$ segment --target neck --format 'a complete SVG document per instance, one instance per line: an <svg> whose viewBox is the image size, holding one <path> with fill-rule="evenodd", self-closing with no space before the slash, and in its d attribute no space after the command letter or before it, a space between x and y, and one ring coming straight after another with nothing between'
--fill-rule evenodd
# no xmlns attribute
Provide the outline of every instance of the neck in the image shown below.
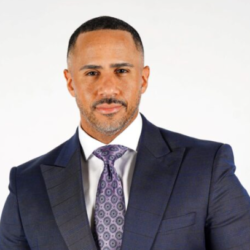
<svg viewBox="0 0 250 250"><path fill-rule="evenodd" d="M97 140L105 144L109 144L111 142L120 134L134 121L138 114L138 111L135 115L126 126L119 130L113 134L108 134L102 133L91 126L81 117L81 127L88 135Z"/></svg>

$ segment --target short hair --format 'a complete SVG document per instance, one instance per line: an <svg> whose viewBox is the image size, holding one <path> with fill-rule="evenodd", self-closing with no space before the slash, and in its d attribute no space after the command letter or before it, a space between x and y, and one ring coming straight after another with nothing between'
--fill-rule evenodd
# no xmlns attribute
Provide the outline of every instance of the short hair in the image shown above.
<svg viewBox="0 0 250 250"><path fill-rule="evenodd" d="M76 43L78 36L83 33L90 31L102 30L107 29L117 30L121 30L129 32L131 34L137 49L142 52L143 57L144 55L144 50L142 42L139 34L132 26L125 22L119 19L113 17L107 16L101 16L89 20L84 23L74 31L69 40L67 55L68 58L70 53L70 52L74 47Z"/></svg>

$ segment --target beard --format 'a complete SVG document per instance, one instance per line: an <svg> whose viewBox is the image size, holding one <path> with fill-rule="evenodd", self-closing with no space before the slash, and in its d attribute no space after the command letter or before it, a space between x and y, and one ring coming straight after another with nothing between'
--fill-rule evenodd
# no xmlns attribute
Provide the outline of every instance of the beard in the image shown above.
<svg viewBox="0 0 250 250"><path fill-rule="evenodd" d="M91 127L101 133L106 135L111 136L117 133L127 126L126 125L130 123L139 109L139 107L141 96L141 90L139 90L137 95L136 96L136 101L134 106L132 106L128 109L127 105L125 101L114 98L104 98L96 102L91 106L90 111L87 110L82 104L77 95L76 97L76 102L79 109L81 115L88 123ZM115 117L116 113L114 114L103 114L107 118L105 122L99 120L96 116L94 112L97 105L102 103L109 103L107 104L116 103L120 103L125 109L126 114L118 118Z"/></svg>

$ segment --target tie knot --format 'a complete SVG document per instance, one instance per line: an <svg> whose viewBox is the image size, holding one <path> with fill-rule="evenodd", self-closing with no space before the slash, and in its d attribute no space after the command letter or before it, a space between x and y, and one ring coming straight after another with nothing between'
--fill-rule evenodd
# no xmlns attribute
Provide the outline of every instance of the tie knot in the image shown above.
<svg viewBox="0 0 250 250"><path fill-rule="evenodd" d="M98 148L94 151L93 152L94 155L100 159L104 161L104 163L108 163L113 165L116 159L120 158L128 149L127 147L120 145L109 145Z"/></svg>

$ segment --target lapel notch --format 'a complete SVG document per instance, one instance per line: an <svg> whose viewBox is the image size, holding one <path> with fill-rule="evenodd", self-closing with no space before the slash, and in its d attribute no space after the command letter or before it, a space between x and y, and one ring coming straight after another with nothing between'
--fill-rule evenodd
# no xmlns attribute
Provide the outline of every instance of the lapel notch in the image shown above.
<svg viewBox="0 0 250 250"><path fill-rule="evenodd" d="M153 243L165 211L169 202L179 170L185 150L185 148L170 149L160 132L159 128L148 122L143 115L143 127L138 148L138 153L130 191L130 196L125 221L123 239L122 250L135 250L140 249L147 250L151 249Z"/></svg>
<svg viewBox="0 0 250 250"><path fill-rule="evenodd" d="M86 208L83 189L81 162L81 149L78 137L78 131L76 131L75 135L68 141L64 144L58 156L53 165L41 165L41 169L47 190L51 206L56 222L61 233L69 250L96 250L96 248L89 224Z"/></svg>

